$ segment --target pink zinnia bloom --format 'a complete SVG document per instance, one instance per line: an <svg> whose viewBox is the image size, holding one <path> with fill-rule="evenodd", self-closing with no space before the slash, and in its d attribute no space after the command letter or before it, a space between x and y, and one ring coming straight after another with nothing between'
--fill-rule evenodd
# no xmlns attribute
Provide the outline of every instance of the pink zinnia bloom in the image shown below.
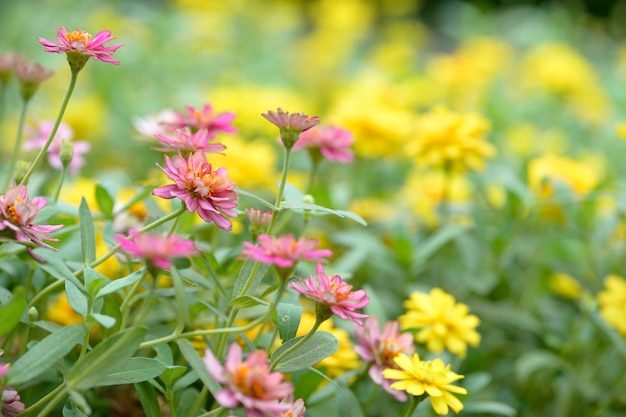
<svg viewBox="0 0 626 417"><path fill-rule="evenodd" d="M14 234L16 241L33 243L39 246L52 249L51 246L43 242L43 240L59 241L48 236L52 232L62 227L62 225L42 225L32 224L37 214L47 203L44 197L36 197L29 202L29 195L26 186L22 185L16 185L14 181L4 195L0 195L0 230Z"/></svg>
<svg viewBox="0 0 626 417"><path fill-rule="evenodd" d="M400 326L398 321L390 321L384 324L381 332L379 329L379 320L375 317L369 317L365 322L364 326L355 326L354 330L356 338L359 344L355 345L354 349L361 357L364 361L372 362L369 370L369 374L372 380L377 384L382 385L384 389L400 401L407 401L406 392L392 389L389 387L393 381L383 378L382 370L389 368L399 369L393 360L399 353L410 355L414 352L413 335L407 332L400 334Z"/></svg>
<svg viewBox="0 0 626 417"><path fill-rule="evenodd" d="M176 135L176 130L168 127L177 120L177 112L171 109L167 109L155 114L152 114L142 118L138 117L134 118L133 123L135 128L143 137L151 139L158 134L166 136L172 140Z"/></svg>
<svg viewBox="0 0 626 417"><path fill-rule="evenodd" d="M300 397L299 399L298 399L292 403L291 408L286 412L280 414L280 417L304 417L306 410L306 408L304 402Z"/></svg>
<svg viewBox="0 0 626 417"><path fill-rule="evenodd" d="M354 152L348 148L354 143L353 135L348 131L342 128L334 126L316 126L306 131L301 133L298 140L292 149L295 151L307 148L314 150L317 149L325 157L329 160L344 163L351 163L354 158Z"/></svg>
<svg viewBox="0 0 626 417"><path fill-rule="evenodd" d="M199 110L192 106L185 106L186 114L179 112L175 112L175 120L167 124L171 130L180 129L187 127L194 131L202 128L207 129L209 136L212 138L216 137L216 132L235 133L239 131L231 124L235 116L234 112L227 112L215 114L213 108L210 104L206 104Z"/></svg>
<svg viewBox="0 0 626 417"><path fill-rule="evenodd" d="M243 256L268 264L273 264L279 268L289 268L299 261L306 261L317 262L324 258L332 256L332 251L325 249L316 249L319 243L319 240L302 238L295 240L292 234L282 236L275 238L266 234L258 235L258 246L248 242L243 242L245 248L242 252Z"/></svg>
<svg viewBox="0 0 626 417"><path fill-rule="evenodd" d="M99 61L112 63L116 65L121 63L112 57L112 54L124 44L119 44L111 46L104 46L105 43L115 39L108 30L100 31L92 40L92 35L81 30L76 30L70 33L66 27L57 27L57 38L59 42L58 44L43 38L38 38L39 43L44 46L46 52L61 53L65 53L75 51L83 55L87 55Z"/></svg>
<svg viewBox="0 0 626 417"><path fill-rule="evenodd" d="M63 166L60 156L60 153L64 142L71 142L73 146L73 156L68 168L72 174L77 174L81 167L85 165L85 159L83 155L87 153L91 148L91 143L84 141L73 141L74 132L69 125L61 122L58 128L54 138L47 151L47 158L50 165L56 169L61 170ZM40 149L44 146L54 126L54 121L43 121L38 124L36 128L26 127L26 135L29 139L24 143L23 147L25 150Z"/></svg>
<svg viewBox="0 0 626 417"><path fill-rule="evenodd" d="M20 413L25 410L25 404L21 400L19 395L15 389L8 387L10 388L5 388L2 392L2 404L1 411L0 415L5 416L14 416Z"/></svg>
<svg viewBox="0 0 626 417"><path fill-rule="evenodd" d="M224 386L215 396L216 401L223 407L230 409L243 406L248 417L256 417L279 416L291 410L292 402L280 402L286 398L291 398L293 394L293 387L291 383L284 380L284 375L280 372L270 372L270 366L268 361L267 354L264 350L257 350L250 353L243 362L241 346L234 342L229 348L224 366L220 364L209 348L205 350L204 363L210 375L218 382Z"/></svg>
<svg viewBox="0 0 626 417"><path fill-rule="evenodd" d="M319 117L317 116L310 117L303 113L297 113L289 114L289 112L285 112L279 107L276 112L268 111L267 114L262 114L262 116L280 129L280 137L283 144L287 149L291 149L298 139L301 133L313 127L319 123Z"/></svg>
<svg viewBox="0 0 626 417"><path fill-rule="evenodd" d="M30 62L20 59L18 59L15 64L15 72L16 76L21 83L34 84L39 84L50 78L54 75L54 71L47 69L40 64L35 62Z"/></svg>
<svg viewBox="0 0 626 417"><path fill-rule="evenodd" d="M177 131L175 137L171 135L155 134L155 138L167 146L153 149L164 152L178 150L184 152L199 152L218 153L227 147L220 143L211 143L210 141L214 136L210 135L208 130L205 128L200 129L192 133L189 128L184 128Z"/></svg>
<svg viewBox="0 0 626 417"><path fill-rule="evenodd" d="M192 212L196 211L201 218L207 222L213 222L222 229L228 231L232 230L232 222L223 215L236 217L237 213L233 210L237 205L236 185L227 175L227 170L223 168L213 169L203 152L195 152L185 158L179 154L171 158L165 155L166 168L159 166L174 183L154 189L152 194L166 199L179 198L185 203L188 210Z"/></svg>
<svg viewBox="0 0 626 417"><path fill-rule="evenodd" d="M134 257L144 259L150 262L155 266L162 269L169 269L171 265L170 259L172 258L193 256L199 253L195 247L194 242L183 240L178 236L163 236L155 234L145 233L139 233L136 229L129 230L130 238L118 235L115 238L120 245L122 251L128 253Z"/></svg>
<svg viewBox="0 0 626 417"><path fill-rule="evenodd" d="M290 287L305 296L314 300L320 304L327 305L331 312L346 320L350 320L359 325L363 325L361 318L368 318L368 314L355 313L356 309L364 308L369 303L369 299L366 294L365 290L352 291L352 286L344 282L339 275L328 276L324 273L323 266L318 263L316 267L316 283L310 273L308 279L300 279L299 283L291 282Z"/></svg>

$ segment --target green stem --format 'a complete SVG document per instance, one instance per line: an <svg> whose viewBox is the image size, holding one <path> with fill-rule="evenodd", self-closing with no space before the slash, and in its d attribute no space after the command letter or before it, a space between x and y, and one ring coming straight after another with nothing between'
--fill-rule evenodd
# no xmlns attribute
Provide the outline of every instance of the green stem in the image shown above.
<svg viewBox="0 0 626 417"><path fill-rule="evenodd" d="M186 323L187 310L186 297L183 283L181 277L176 268L173 265L170 270L173 283L175 291L175 298L177 309L177 321L174 333L176 336L182 333L185 327Z"/></svg>
<svg viewBox="0 0 626 417"><path fill-rule="evenodd" d="M36 416L38 417L44 417L50 413L66 395L66 390L64 384L63 384L59 387L63 387L63 389L58 392L46 405L44 409Z"/></svg>
<svg viewBox="0 0 626 417"><path fill-rule="evenodd" d="M65 385L61 384L52 391L43 397L35 403L27 408L25 410L18 414L18 416L25 416L30 414L37 409L50 402L50 400L65 389Z"/></svg>
<svg viewBox="0 0 626 417"><path fill-rule="evenodd" d="M165 396L167 401L170 413L169 414L170 417L176 417L176 410L174 398L175 394L171 389L168 389Z"/></svg>
<svg viewBox="0 0 626 417"><path fill-rule="evenodd" d="M223 407L218 407L218 408L200 415L200 416L197 417L216 417L221 416L221 415L226 413L227 409L226 409Z"/></svg>
<svg viewBox="0 0 626 417"><path fill-rule="evenodd" d="M57 202L63 185L67 174L67 165L66 167L64 163L61 173L53 198L54 201Z"/></svg>
<svg viewBox="0 0 626 417"><path fill-rule="evenodd" d="M196 415L202 404L205 400L208 392L206 385L203 385L203 386L198 396L194 402L189 413L190 417L196 416Z"/></svg>
<svg viewBox="0 0 626 417"><path fill-rule="evenodd" d="M300 339L293 345L289 348L282 352L272 363L270 367L270 372L274 370L279 363L288 355L306 343L315 333L321 324L322 322L316 316L316 321L314 325L308 333Z"/></svg>
<svg viewBox="0 0 626 417"><path fill-rule="evenodd" d="M419 404L420 403L427 397L427 394L424 394L420 396L410 396L410 400L409 405L405 414L404 417L411 417Z"/></svg>
<svg viewBox="0 0 626 417"><path fill-rule="evenodd" d="M229 333L220 333L218 339L216 343L215 353L219 359L223 353L226 345L226 340ZM227 321L225 325L225 329L231 328L234 322L239 311L239 308L233 307L230 313ZM252 273L251 276L255 276ZM241 293L244 294L246 293Z"/></svg>
<svg viewBox="0 0 626 417"><path fill-rule="evenodd" d="M266 232L266 234L270 235L277 219L286 183L289 167L291 155L291 149L285 148L284 159L283 167L282 172L279 188L274 206L276 207L273 211L271 220Z"/></svg>
<svg viewBox="0 0 626 417"><path fill-rule="evenodd" d="M311 193L311 191L315 182L319 168L319 160L313 159L312 157L311 162L311 168L306 188L305 189L305 194L307 194Z"/></svg>
<svg viewBox="0 0 626 417"><path fill-rule="evenodd" d="M48 139L43 147L40 151L22 179L20 184L26 185L31 175L44 158L49 147L56 134L74 89L77 81L79 71L72 69L71 74L70 83L60 109L56 120Z"/></svg>
<svg viewBox="0 0 626 417"><path fill-rule="evenodd" d="M22 134L29 101L24 99L21 109L19 117L16 136L11 158L10 163L3 187L3 190L6 190L11 182L14 178L15 171L19 157L20 150L21 148Z"/></svg>
<svg viewBox="0 0 626 417"><path fill-rule="evenodd" d="M276 293L273 301L269 308L267 313L267 317L271 320L272 314L277 308L277 304L278 304L287 285L288 281L287 279L280 279L280 285ZM269 341L267 346L266 351L269 351L273 345L277 335L278 331L278 327L277 325ZM265 321L261 326L257 334L256 338L258 339L262 333L268 321Z"/></svg>

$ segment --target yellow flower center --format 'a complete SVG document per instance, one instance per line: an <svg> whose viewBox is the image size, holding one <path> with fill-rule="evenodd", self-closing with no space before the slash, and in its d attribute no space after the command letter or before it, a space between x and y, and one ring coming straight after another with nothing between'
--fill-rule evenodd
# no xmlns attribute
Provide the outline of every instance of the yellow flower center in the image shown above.
<svg viewBox="0 0 626 417"><path fill-rule="evenodd" d="M88 33L80 30L76 30L65 35L66 38L71 45L75 47L79 44L85 48L91 41L92 36Z"/></svg>

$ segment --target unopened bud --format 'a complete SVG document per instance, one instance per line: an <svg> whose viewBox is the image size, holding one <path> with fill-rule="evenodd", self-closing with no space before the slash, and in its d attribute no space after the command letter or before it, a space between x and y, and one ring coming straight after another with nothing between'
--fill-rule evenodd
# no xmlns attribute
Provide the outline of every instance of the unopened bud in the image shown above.
<svg viewBox="0 0 626 417"><path fill-rule="evenodd" d="M74 154L74 146L71 141L66 140L62 142L60 153L59 152L59 157L64 167L67 168L72 161Z"/></svg>
<svg viewBox="0 0 626 417"><path fill-rule="evenodd" d="M306 194L305 196L304 194L302 201L307 204L315 204L315 200L313 196L310 194Z"/></svg>
<svg viewBox="0 0 626 417"><path fill-rule="evenodd" d="M32 322L38 320L39 316L39 313L37 308L33 306L31 306L28 311L29 322L30 321Z"/></svg>

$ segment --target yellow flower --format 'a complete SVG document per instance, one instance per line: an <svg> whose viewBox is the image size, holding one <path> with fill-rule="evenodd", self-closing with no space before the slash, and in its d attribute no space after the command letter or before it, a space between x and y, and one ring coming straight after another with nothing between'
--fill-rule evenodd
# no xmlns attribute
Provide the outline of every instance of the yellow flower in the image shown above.
<svg viewBox="0 0 626 417"><path fill-rule="evenodd" d="M407 150L419 166L426 167L440 168L462 172L469 170L482 170L485 165L484 159L493 157L496 153L496 149L483 138L491 128L489 122L483 117L476 113L463 114L454 112L443 106L437 106L431 111L423 115L417 119L416 127L417 133L415 139L407 145Z"/></svg>
<svg viewBox="0 0 626 417"><path fill-rule="evenodd" d="M611 274L606 277L604 284L606 288L597 295L597 300L599 304L599 309L600 313L609 325L613 326L619 333L626 337L626 280L618 275Z"/></svg>
<svg viewBox="0 0 626 417"><path fill-rule="evenodd" d="M47 320L65 326L84 323L84 318L73 310L69 303L65 292L61 292L58 296L49 306L45 315Z"/></svg>
<svg viewBox="0 0 626 417"><path fill-rule="evenodd" d="M333 378L337 377L350 370L358 369L360 365L359 355L355 352L349 335L347 331L333 326L332 320L327 320L321 324L318 330L329 332L336 337L339 343L339 349L332 355L319 362L315 367L325 367L327 376ZM299 327L298 326L297 336L303 336L312 328L315 322L315 314L311 312L304 312L302 315Z"/></svg>
<svg viewBox="0 0 626 417"><path fill-rule="evenodd" d="M565 273L553 273L549 278L549 287L551 291L558 295L562 296L566 298L575 299L579 299L583 291L581 286L579 282L574 278L570 275Z"/></svg>
<svg viewBox="0 0 626 417"><path fill-rule="evenodd" d="M544 131L539 130L536 126L530 123L523 123L510 126L505 132L506 143L513 156L524 157L528 157L537 153L561 153L566 149L567 139L563 133L555 129Z"/></svg>
<svg viewBox="0 0 626 417"><path fill-rule="evenodd" d="M348 210L360 216L369 223L382 222L388 221L391 219L397 218L398 212L397 205L387 201L382 198L363 198L359 199L351 200Z"/></svg>
<svg viewBox="0 0 626 417"><path fill-rule="evenodd" d="M616 126L615 131L616 135L621 139L626 141L626 122L622 122Z"/></svg>
<svg viewBox="0 0 626 417"><path fill-rule="evenodd" d="M599 181L599 171L597 163L590 163L576 160L563 156L559 156L552 154L547 154L530 161L528 165L528 180L530 189L538 196L546 198L554 195L555 191L554 182L559 183L570 189L572 193L578 197L582 197L595 188Z"/></svg>
<svg viewBox="0 0 626 417"><path fill-rule="evenodd" d="M431 361L422 361L417 353L410 357L403 353L401 353L393 359L400 369L383 369L384 378L397 381L391 384L390 388L404 391L414 396L421 396L427 394L430 398L431 404L436 413L440 415L446 415L450 407L457 415L463 408L463 403L451 393L462 394L467 394L467 389L450 384L465 377L450 371L450 365L445 365L443 361L438 358Z"/></svg>
<svg viewBox="0 0 626 417"><path fill-rule="evenodd" d="M411 293L409 300L403 302L408 312L398 318L402 329L421 329L416 335L416 342L421 343L427 343L427 348L434 353L439 353L445 348L452 353L465 358L468 343L475 348L480 342L480 335L475 329L481 323L477 316L469 314L469 307L462 303L456 303L454 297L438 288L433 288L429 294L418 292Z"/></svg>

